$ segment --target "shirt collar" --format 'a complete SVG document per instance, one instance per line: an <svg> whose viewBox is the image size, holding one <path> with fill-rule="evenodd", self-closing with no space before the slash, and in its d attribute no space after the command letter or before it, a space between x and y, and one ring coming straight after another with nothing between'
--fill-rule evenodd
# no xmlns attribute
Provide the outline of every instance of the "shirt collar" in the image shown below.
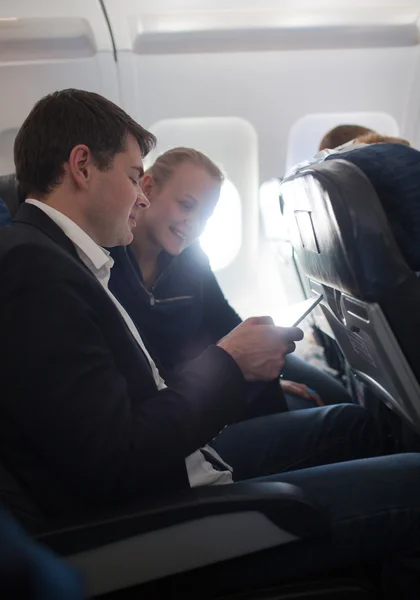
<svg viewBox="0 0 420 600"><path fill-rule="evenodd" d="M99 270L112 260L109 255L109 253L100 246L82 229L72 220L54 208L44 203L34 199L27 199L26 202L35 206L41 210L59 226L67 237L72 241L79 253L79 250L86 256L93 267L97 270ZM109 263L109 268L113 265Z"/></svg>

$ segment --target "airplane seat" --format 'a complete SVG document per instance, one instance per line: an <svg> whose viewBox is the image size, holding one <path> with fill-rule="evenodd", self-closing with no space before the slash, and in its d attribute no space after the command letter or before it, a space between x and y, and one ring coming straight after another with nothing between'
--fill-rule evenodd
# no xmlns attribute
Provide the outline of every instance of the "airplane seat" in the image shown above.
<svg viewBox="0 0 420 600"><path fill-rule="evenodd" d="M3 206L0 213L0 225L7 224L7 208L12 218L15 215L20 205L24 200L20 192L18 183L15 174L4 175L0 176L0 198L3 202Z"/></svg>
<svg viewBox="0 0 420 600"><path fill-rule="evenodd" d="M7 226L9 226L12 222L12 218L10 214L9 210L7 206L0 196L0 227Z"/></svg>
<svg viewBox="0 0 420 600"><path fill-rule="evenodd" d="M152 499L133 510L116 511L112 514L96 514L70 522L47 520L41 508L28 497L27 493L9 469L0 463L0 500L32 535L34 539L56 553L81 572L86 581L89 597L136 597L143 591L146 597L159 597L170 587L170 598L185 597L184 592L177 596L178 586L185 586L190 590L195 586L197 599L209 588L214 575L209 575L204 586L207 569L217 569L217 564L249 554L315 536L328 535L328 520L295 486L279 483L245 483L223 486L198 488L169 498ZM283 584L264 591L264 598L310 598L314 600L330 598L372 598L375 592L369 580L351 577L346 573L339 573L327 578ZM0 195L13 217L22 201L14 175L0 176ZM238 590L251 600L260 597L260 591ZM225 590L214 590L214 597Z"/></svg>
<svg viewBox="0 0 420 600"><path fill-rule="evenodd" d="M0 479L2 501L22 524L28 527L36 541L62 558L83 575L90 598L121 598L144 592L146 598L162 597L162 592L171 587L171 598L185 598L184 592L177 595L176 590L180 585L196 590L196 597L201 597L200 592L208 589L214 578L214 571L203 587L207 567L216 568L218 563L306 538L328 534L328 521L323 513L311 504L300 490L293 485L278 483L239 484L199 488L171 497L152 500L135 509L99 514L70 522L45 521L43 528L38 525L35 534L32 521L28 521L21 510L16 510L15 495L10 496L10 476L5 489L2 471ZM333 592L345 592L349 598L373 597L373 588L366 578L350 579L348 575L340 573L333 577L301 582L276 587L276 599L291 598L291 590L300 598L310 597L315 599L334 598ZM248 598L260 597L256 593Z"/></svg>
<svg viewBox="0 0 420 600"><path fill-rule="evenodd" d="M355 149L346 153L329 156L325 161L298 168L283 181L281 189L292 240L300 264L309 281L312 295L323 294L322 309L341 349L355 375L374 392L416 432L420 433L420 348L418 341L420 330L420 282L415 273L420 269L420 205L416 198L420 177L420 151L397 144L376 144Z"/></svg>
<svg viewBox="0 0 420 600"><path fill-rule="evenodd" d="M223 576L216 577L218 565L256 552L265 551L312 537L328 536L329 524L325 514L312 504L298 487L282 483L240 483L232 485L196 488L165 498L148 499L135 508L96 513L66 522L48 519L43 514L43 523L33 519L34 508L29 498L23 504L21 496L28 496L7 469L0 470L0 490L1 502L32 535L36 542L51 550L83 575L89 598L136 598L142 593L148 598L170 597L184 599L186 589L198 598L237 597L237 593L245 594L249 600L260 598L283 600L295 598L322 600L376 598L376 587L357 565L355 572L340 571L301 581L281 583L263 590L243 590L239 579L237 591L223 590Z"/></svg>
<svg viewBox="0 0 420 600"><path fill-rule="evenodd" d="M84 600L82 577L67 566L52 553L41 545L31 540L9 513L0 506L0 536L1 542L0 565L0 597L4 599L34 600L38 599L49 600Z"/></svg>

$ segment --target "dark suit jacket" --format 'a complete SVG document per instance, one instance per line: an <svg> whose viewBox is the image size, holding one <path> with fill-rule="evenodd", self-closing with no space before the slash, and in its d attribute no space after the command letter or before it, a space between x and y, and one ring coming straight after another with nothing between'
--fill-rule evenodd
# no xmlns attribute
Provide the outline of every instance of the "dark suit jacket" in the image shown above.
<svg viewBox="0 0 420 600"><path fill-rule="evenodd" d="M11 227L0 230L0 327L1 345L0 460L48 516L62 517L84 512L94 507L111 508L140 499L146 495L187 488L188 482L184 458L216 436L226 424L235 421L245 400L245 380L233 359L219 347L211 347L177 374L176 383L169 389L158 392L148 362L129 331L117 308L94 276L79 259L73 245L57 225L35 206L23 204Z"/></svg>

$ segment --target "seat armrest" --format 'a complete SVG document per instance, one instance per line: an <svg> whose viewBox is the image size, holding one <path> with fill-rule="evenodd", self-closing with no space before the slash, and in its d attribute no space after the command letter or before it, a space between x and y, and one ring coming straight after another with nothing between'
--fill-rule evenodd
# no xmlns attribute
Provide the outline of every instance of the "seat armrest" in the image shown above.
<svg viewBox="0 0 420 600"><path fill-rule="evenodd" d="M67 555L115 542L133 535L144 534L188 522L213 516L247 512L256 512L268 519L275 526L288 532L295 537L301 538L324 534L328 527L328 521L325 515L307 499L300 489L290 484L274 482L263 483L239 483L231 485L199 487L168 497L152 499L133 510L126 510L115 515L106 515L86 523L66 527L37 536L38 539L61 555Z"/></svg>
<svg viewBox="0 0 420 600"><path fill-rule="evenodd" d="M83 572L90 596L96 596L135 586L231 559L293 542L303 538L328 534L328 520L304 495L297 487L283 483L240 483L222 486L196 488L170 498L155 500L141 508L86 524L69 527L42 535L38 539L68 559L71 564Z"/></svg>

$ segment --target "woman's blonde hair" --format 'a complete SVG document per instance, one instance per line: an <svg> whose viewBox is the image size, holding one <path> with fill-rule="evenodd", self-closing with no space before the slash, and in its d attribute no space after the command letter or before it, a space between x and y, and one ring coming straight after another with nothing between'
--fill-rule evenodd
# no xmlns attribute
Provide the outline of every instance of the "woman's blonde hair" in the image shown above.
<svg viewBox="0 0 420 600"><path fill-rule="evenodd" d="M396 137L387 136L383 136L379 134L372 132L374 133L369 133L355 138L354 142L357 143L373 144L380 143L393 143L402 144L410 147L410 142L404 139Z"/></svg>
<svg viewBox="0 0 420 600"><path fill-rule="evenodd" d="M172 175L177 166L187 161L196 166L204 169L209 175L222 184L224 180L224 175L217 165L207 156L201 152L192 148L182 147L177 147L169 150L158 156L153 165L146 170L144 174L151 174L155 182L161 187Z"/></svg>

